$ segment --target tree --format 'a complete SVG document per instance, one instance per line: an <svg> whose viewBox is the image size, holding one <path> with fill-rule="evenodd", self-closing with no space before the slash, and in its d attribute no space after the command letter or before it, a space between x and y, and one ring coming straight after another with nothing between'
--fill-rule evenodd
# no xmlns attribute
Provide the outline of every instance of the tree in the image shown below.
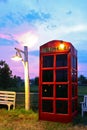
<svg viewBox="0 0 87 130"><path fill-rule="evenodd" d="M35 85L39 85L39 77L35 77Z"/></svg>
<svg viewBox="0 0 87 130"><path fill-rule="evenodd" d="M0 63L0 87L6 88L10 87L10 79L12 76L12 72L9 67L7 63L5 61L1 60Z"/></svg>
<svg viewBox="0 0 87 130"><path fill-rule="evenodd" d="M20 77L15 75L15 77L14 75L11 79L11 86L14 87L18 88L19 87L24 86L24 82Z"/></svg>
<svg viewBox="0 0 87 130"><path fill-rule="evenodd" d="M80 75L78 79L79 83L82 85L83 84L87 84L87 79L84 75Z"/></svg>
<svg viewBox="0 0 87 130"><path fill-rule="evenodd" d="M19 77L15 75L15 76L12 75L12 71L11 71L9 66L8 65L5 61L1 60L0 63L0 89L11 90L16 90L16 91L20 89L20 88L24 86L24 81Z"/></svg>

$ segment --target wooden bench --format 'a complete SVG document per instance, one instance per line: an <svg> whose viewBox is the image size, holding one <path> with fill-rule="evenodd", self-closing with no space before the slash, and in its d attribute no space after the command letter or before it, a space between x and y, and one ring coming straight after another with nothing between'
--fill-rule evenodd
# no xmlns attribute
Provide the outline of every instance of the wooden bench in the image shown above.
<svg viewBox="0 0 87 130"><path fill-rule="evenodd" d="M83 118L84 112L87 112L87 95L84 95L84 99L83 102L79 102L81 103L81 114Z"/></svg>
<svg viewBox="0 0 87 130"><path fill-rule="evenodd" d="M12 105L13 109L15 109L15 104L16 96L16 92L10 91L0 91L0 104L3 105L7 105L8 107L8 109L9 111Z"/></svg>

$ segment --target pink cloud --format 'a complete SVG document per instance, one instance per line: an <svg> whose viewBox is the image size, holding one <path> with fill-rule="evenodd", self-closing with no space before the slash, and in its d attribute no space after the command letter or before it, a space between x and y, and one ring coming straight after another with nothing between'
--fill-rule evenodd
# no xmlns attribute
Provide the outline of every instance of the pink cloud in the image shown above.
<svg viewBox="0 0 87 130"><path fill-rule="evenodd" d="M4 34L0 33L0 38L6 39L10 40L11 38L11 36L9 35Z"/></svg>
<svg viewBox="0 0 87 130"><path fill-rule="evenodd" d="M79 63L78 66L78 75L83 75L87 77L87 63Z"/></svg>

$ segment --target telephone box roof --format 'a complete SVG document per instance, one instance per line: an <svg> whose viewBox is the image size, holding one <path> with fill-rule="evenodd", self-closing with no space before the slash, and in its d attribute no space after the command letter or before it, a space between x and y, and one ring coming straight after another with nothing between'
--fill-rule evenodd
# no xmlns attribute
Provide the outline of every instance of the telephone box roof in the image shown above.
<svg viewBox="0 0 87 130"><path fill-rule="evenodd" d="M60 40L54 40L50 41L40 46L40 52L43 53L48 52L52 52L65 51L69 51L70 49L71 53L73 50L76 54L77 52L77 51L73 45L72 44L72 43L66 41ZM64 44L65 48L63 49L59 49L60 44Z"/></svg>

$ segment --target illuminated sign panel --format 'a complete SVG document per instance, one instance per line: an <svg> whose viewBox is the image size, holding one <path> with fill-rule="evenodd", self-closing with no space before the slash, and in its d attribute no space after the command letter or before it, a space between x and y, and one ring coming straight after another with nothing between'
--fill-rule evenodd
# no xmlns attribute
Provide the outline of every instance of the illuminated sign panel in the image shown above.
<svg viewBox="0 0 87 130"><path fill-rule="evenodd" d="M43 50L40 52L44 53L49 52L53 52L64 51L68 51L70 48L69 47L64 45L65 44L60 44L60 45L52 47L53 46L49 47L45 47L41 49Z"/></svg>

